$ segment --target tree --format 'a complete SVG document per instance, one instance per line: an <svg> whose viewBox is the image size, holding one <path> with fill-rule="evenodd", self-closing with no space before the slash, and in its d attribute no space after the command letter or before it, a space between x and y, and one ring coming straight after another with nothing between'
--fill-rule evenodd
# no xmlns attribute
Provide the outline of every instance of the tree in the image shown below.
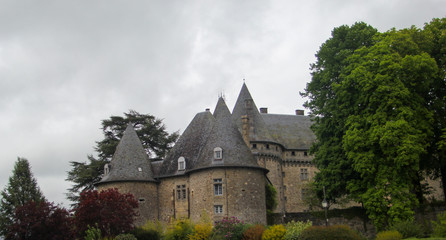
<svg viewBox="0 0 446 240"><path fill-rule="evenodd" d="M30 201L39 202L44 201L44 197L39 188L36 180L31 172L28 160L24 158L18 158L15 164L12 176L9 179L8 185L5 188L1 193L2 198L0 202L0 235L6 235L8 228L13 222L13 218L16 208L24 205Z"/></svg>
<svg viewBox="0 0 446 240"><path fill-rule="evenodd" d="M332 202L345 195L363 204L369 216L379 228L412 218L418 202L423 200L423 190L420 181L426 173L436 172L446 179L446 164L444 142L446 129L445 96L446 90L445 47L446 19L435 19L421 30L414 27L397 31L393 29L385 33L379 33L373 28L362 23L357 23L350 28L344 26L334 29L331 38L324 43L317 54L317 62L312 65L312 79L303 95L310 99L305 105L311 109L314 120L313 130L318 140L311 149L315 154L315 162L320 171L315 178L315 183L318 188L327 186L327 198Z"/></svg>
<svg viewBox="0 0 446 240"><path fill-rule="evenodd" d="M96 143L95 151L98 153L98 158L93 157L92 155L88 156L88 163L84 162L71 162L72 168L68 173L67 180L73 182L73 186L69 189L68 198L72 201L77 202L78 198L78 193L82 191L94 189L94 184L98 182L102 177L104 165L110 162L118 144L129 122L132 123L149 157L154 158L162 158L173 145L179 136L177 132L170 134L167 133L166 128L162 121L149 114L141 114L130 109L129 113L124 113L124 117L120 116L112 116L108 119L102 121L102 130L104 135L104 139Z"/></svg>
<svg viewBox="0 0 446 240"><path fill-rule="evenodd" d="M62 239L75 239L72 223L72 219L68 211L44 200L45 201L38 202L30 201L22 206L16 208L13 218L13 222L8 228L8 232L6 236L7 240L12 239L22 240L31 239Z"/></svg>
<svg viewBox="0 0 446 240"><path fill-rule="evenodd" d="M312 129L317 138L317 142L312 146L311 151L314 155L314 162L320 171L315 177L315 186L320 198L322 198L322 187L326 186L326 193L327 201L334 202L338 199L348 194L347 187L349 180L359 178L358 173L351 168L351 161L347 158L344 150L342 147L342 139L346 130L344 124L346 117L350 114L348 109L339 108L339 100L333 87L336 84L342 82L341 72L346 65L346 60L357 49L364 47L372 46L375 42L375 37L378 33L376 29L362 22L358 22L350 27L345 25L334 29L332 32L332 37L324 43L316 54L317 60L311 67L312 80L308 83L304 93L302 95L309 98L305 106L311 110L311 116L314 122Z"/></svg>
<svg viewBox="0 0 446 240"><path fill-rule="evenodd" d="M413 40L414 33L419 31L415 28L398 32L394 30L380 36L378 42L372 46L359 49L347 60L348 65L342 73L343 81L335 86L338 98L343 100L338 108L351 110L345 121L346 132L343 137L342 145L347 157L352 163L353 170L360 174L360 178L350 182L347 187L350 193L363 203L368 215L379 229L403 220L411 220L418 202L416 193L420 191L420 158L426 153L432 133L433 116L426 105L426 97L429 93L432 83L438 72L436 61L426 53L421 51L418 45Z"/></svg>
<svg viewBox="0 0 446 240"><path fill-rule="evenodd" d="M120 194L116 188L114 189L109 189L99 192L95 190L88 190L84 191L80 194L79 205L74 209L75 215L75 224L77 232L81 235L85 233L89 226L97 226L105 236L115 236L121 233L130 231L133 227L133 222L136 215L135 209L138 207L138 203L132 194L129 193L125 194Z"/></svg>

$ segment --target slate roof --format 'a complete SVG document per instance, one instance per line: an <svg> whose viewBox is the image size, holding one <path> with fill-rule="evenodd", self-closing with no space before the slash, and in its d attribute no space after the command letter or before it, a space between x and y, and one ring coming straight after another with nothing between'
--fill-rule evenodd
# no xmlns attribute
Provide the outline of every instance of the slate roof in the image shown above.
<svg viewBox="0 0 446 240"><path fill-rule="evenodd" d="M154 181L153 174L149 158L144 149L141 142L134 129L131 123L129 123L117 147L110 164L110 170L109 174L105 175L98 184L109 182L124 181Z"/></svg>
<svg viewBox="0 0 446 240"><path fill-rule="evenodd" d="M231 119L231 114L224 101L221 97L218 102L213 115L209 112L204 112L197 114L166 158L161 169L160 177L180 175L193 171L201 169L217 167L245 167L260 168L260 167L242 137L236 126ZM222 147L223 156L223 160L214 160L214 148ZM178 170L178 158L182 156L186 158L186 170Z"/></svg>
<svg viewBox="0 0 446 240"><path fill-rule="evenodd" d="M248 89L244 82L232 114L232 119L237 125L240 131L242 126L241 119L242 115L246 115L253 120L252 124L254 125L254 133L251 132L250 141L263 141L274 142L282 145L287 149L293 149L304 150L309 149L316 138L310 127L312 123L309 116L276 114L269 114L259 113L258 109L254 102ZM247 108L245 104L246 100L252 100L251 108Z"/></svg>
<svg viewBox="0 0 446 240"><path fill-rule="evenodd" d="M295 115L271 114L265 114L261 114L268 128L270 133L275 140L279 143L283 145L287 149L294 149L305 150L310 148L312 144L316 141L316 137L310 128L312 124L311 120L309 116Z"/></svg>
<svg viewBox="0 0 446 240"><path fill-rule="evenodd" d="M250 93L245 83L244 82L242 87L232 113L232 119L240 130L242 129L242 125L241 118L242 116L247 115L252 123L253 123L255 127L250 135L250 140L255 141L271 141L275 142L275 139L271 135L261 115L260 114L258 109L254 102ZM246 102L248 101L252 102L250 107L246 107Z"/></svg>

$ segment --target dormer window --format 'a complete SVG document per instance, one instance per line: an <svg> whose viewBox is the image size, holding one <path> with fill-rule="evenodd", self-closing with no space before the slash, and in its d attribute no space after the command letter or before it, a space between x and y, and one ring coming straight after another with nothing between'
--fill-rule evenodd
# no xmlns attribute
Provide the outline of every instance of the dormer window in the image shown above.
<svg viewBox="0 0 446 240"><path fill-rule="evenodd" d="M110 171L110 167L108 163L104 165L104 175L110 174L109 173Z"/></svg>
<svg viewBox="0 0 446 240"><path fill-rule="evenodd" d="M222 153L222 148L218 147L217 147L215 148L214 149L214 159L217 160L221 160L223 158Z"/></svg>
<svg viewBox="0 0 446 240"><path fill-rule="evenodd" d="M179 157L178 160L178 170L184 170L186 169L186 165L185 158L183 157Z"/></svg>

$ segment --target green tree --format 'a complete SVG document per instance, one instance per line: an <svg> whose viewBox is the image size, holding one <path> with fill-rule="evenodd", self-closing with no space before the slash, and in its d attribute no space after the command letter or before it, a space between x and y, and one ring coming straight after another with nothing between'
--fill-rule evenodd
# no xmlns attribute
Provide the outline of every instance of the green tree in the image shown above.
<svg viewBox="0 0 446 240"><path fill-rule="evenodd" d="M20 207L24 205L30 201L39 202L44 201L45 199L38 186L35 178L33 177L28 160L24 158L18 158L15 164L12 176L9 179L8 185L5 188L1 193L0 210L0 235L6 236L8 227L13 223L13 219L16 208Z"/></svg>
<svg viewBox="0 0 446 240"><path fill-rule="evenodd" d="M97 158L91 155L88 156L88 162L81 162L71 161L72 168L68 173L67 180L73 182L73 186L69 189L68 197L72 202L77 202L79 197L79 193L85 190L90 190L94 189L94 184L98 182L102 177L104 165L110 162L118 144L129 122L131 122L146 151L150 158L162 158L173 145L179 136L177 132L170 134L166 131L166 128L162 121L149 114L141 114L131 109L128 113L124 113L124 116L111 116L110 119L102 120L102 129L104 136L103 140L96 142L95 150L98 156Z"/></svg>
<svg viewBox="0 0 446 240"><path fill-rule="evenodd" d="M439 19L437 18L426 24L422 32L423 36L422 40L420 44L425 52L428 52L435 60L439 69L437 77L433 78L433 83L428 97L429 107L430 111L434 114L433 135L431 139L426 160L422 162L422 168L433 174L434 177L441 177L442 185L446 187L446 102L446 18ZM446 197L446 188L443 188L443 191Z"/></svg>
<svg viewBox="0 0 446 240"><path fill-rule="evenodd" d="M376 226L381 229L386 226L404 220L410 220L414 214L414 209L418 203L416 195L420 181L419 173L421 156L426 153L432 133L433 116L427 106L426 97L429 93L432 83L432 79L437 76L438 68L434 59L420 49L413 37L418 30L413 28L408 30L398 31L393 30L381 36L378 42L372 46L359 49L347 60L348 65L343 72L343 81L335 86L337 94L340 99L349 99L338 106L342 109L350 109L350 113L345 122L346 131L344 135L342 144L347 157L352 163L353 169L360 175L360 179L356 179L350 182L347 187L351 194L364 204L370 218L374 220Z"/></svg>
<svg viewBox="0 0 446 240"><path fill-rule="evenodd" d="M445 56L446 50L446 19L435 19L422 30L414 27L397 31L393 29L385 33L379 33L371 27L363 23L356 23L350 28L343 26L334 29L331 38L324 43L317 54L317 62L312 65L312 79L302 95L310 98L306 105L311 110L314 121L313 129L318 140L311 149L315 154L315 162L320 171L315 178L317 188L327 187L327 198L333 202L345 195L363 204L376 226L380 228L405 220L411 220L418 202L423 200L423 189L420 181L425 173L433 173L446 179L445 139L446 125L446 80Z"/></svg>
<svg viewBox="0 0 446 240"><path fill-rule="evenodd" d="M325 185L326 191L327 201L334 202L348 194L347 185L350 180L359 178L359 174L351 168L351 161L347 158L344 150L342 147L342 140L346 130L344 124L345 120L350 113L350 109L343 109L339 108L340 100L332 86L343 81L341 72L346 66L346 60L358 48L371 46L376 42L375 37L378 33L376 29L362 22L358 22L350 27L346 25L333 29L331 38L326 41L320 48L316 55L317 59L316 63L311 65L312 80L308 83L304 93L300 94L310 99L306 103L306 107L311 110L311 115L314 121L312 128L318 140L312 147L311 151L314 155L314 162L320 171L315 177L315 186L320 198L322 198L322 189Z"/></svg>

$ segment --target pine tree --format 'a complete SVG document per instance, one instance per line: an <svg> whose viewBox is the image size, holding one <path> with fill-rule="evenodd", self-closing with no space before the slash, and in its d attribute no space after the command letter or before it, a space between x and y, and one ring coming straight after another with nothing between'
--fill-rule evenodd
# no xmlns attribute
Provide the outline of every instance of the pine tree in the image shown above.
<svg viewBox="0 0 446 240"><path fill-rule="evenodd" d="M45 199L37 184L36 180L31 172L28 160L24 158L19 158L15 164L12 176L9 179L8 185L5 188L1 193L0 210L0 235L6 235L7 228L12 222L12 218L15 212L16 208L24 205L30 201L39 202L43 201Z"/></svg>

